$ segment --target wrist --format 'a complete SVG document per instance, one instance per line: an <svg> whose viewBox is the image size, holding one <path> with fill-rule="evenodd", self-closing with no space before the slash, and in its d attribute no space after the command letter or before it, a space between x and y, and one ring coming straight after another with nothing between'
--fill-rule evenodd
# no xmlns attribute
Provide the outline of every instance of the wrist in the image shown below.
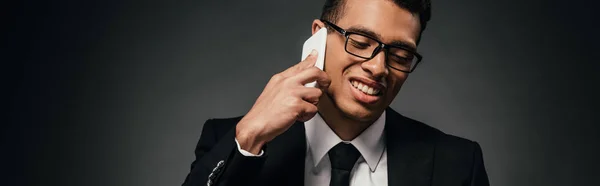
<svg viewBox="0 0 600 186"><path fill-rule="evenodd" d="M238 142L240 146L240 148L253 154L259 154L263 147L266 142L266 141L261 138L259 134L261 134L260 133L253 130L249 130L243 127L238 124L238 126L236 126L236 135L235 137Z"/></svg>

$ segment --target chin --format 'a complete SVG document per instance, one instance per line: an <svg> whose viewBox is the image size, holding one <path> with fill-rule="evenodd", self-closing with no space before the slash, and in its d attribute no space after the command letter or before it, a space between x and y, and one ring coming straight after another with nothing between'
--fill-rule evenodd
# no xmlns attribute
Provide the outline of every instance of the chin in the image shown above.
<svg viewBox="0 0 600 186"><path fill-rule="evenodd" d="M341 91L331 91L329 94L327 103L332 104L333 108L337 109L339 113L344 117L354 121L363 122L371 122L376 120L380 117L383 112L387 107L388 100L386 99L388 95L382 94L378 95L374 102L370 103L363 101L361 101L357 94L359 95L349 82L343 86L342 85Z"/></svg>
<svg viewBox="0 0 600 186"><path fill-rule="evenodd" d="M385 108L368 108L358 103L353 100L339 100L339 103L336 99L336 104L339 109L344 116L353 120L359 121L362 122L366 122L373 121L379 118Z"/></svg>

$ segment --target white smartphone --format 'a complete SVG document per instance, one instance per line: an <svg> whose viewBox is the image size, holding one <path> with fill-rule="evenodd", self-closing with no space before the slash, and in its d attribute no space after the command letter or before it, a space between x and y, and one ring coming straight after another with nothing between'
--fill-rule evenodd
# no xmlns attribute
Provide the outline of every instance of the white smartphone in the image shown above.
<svg viewBox="0 0 600 186"><path fill-rule="evenodd" d="M317 67L322 70L324 69L324 64L326 45L327 34L327 30L324 26L314 34L308 39L304 42L302 53L302 57L301 60L302 60L306 59L313 49L317 51L318 53L317 59L315 65ZM316 82L312 82L305 85L307 87L316 87Z"/></svg>

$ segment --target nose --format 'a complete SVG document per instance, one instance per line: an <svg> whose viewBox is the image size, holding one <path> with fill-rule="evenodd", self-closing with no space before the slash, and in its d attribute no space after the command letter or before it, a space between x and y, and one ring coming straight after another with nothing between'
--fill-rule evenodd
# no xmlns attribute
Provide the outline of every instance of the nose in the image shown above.
<svg viewBox="0 0 600 186"><path fill-rule="evenodd" d="M380 52L371 59L366 61L361 64L362 69L370 73L375 79L379 79L387 76L389 72L389 70L386 65L386 55L385 53L382 49Z"/></svg>

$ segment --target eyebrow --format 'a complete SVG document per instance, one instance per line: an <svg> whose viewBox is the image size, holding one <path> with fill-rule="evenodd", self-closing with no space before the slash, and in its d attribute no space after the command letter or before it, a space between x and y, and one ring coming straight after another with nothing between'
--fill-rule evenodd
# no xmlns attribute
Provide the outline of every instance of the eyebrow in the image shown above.
<svg viewBox="0 0 600 186"><path fill-rule="evenodd" d="M367 28L360 26L353 26L345 30L348 32L351 32L358 33L371 37L380 41L381 41L381 35L378 34ZM407 42L398 40L393 40L389 45L404 47L409 49L413 51L416 51L416 47L411 44ZM385 43L387 46L388 44L388 43Z"/></svg>

